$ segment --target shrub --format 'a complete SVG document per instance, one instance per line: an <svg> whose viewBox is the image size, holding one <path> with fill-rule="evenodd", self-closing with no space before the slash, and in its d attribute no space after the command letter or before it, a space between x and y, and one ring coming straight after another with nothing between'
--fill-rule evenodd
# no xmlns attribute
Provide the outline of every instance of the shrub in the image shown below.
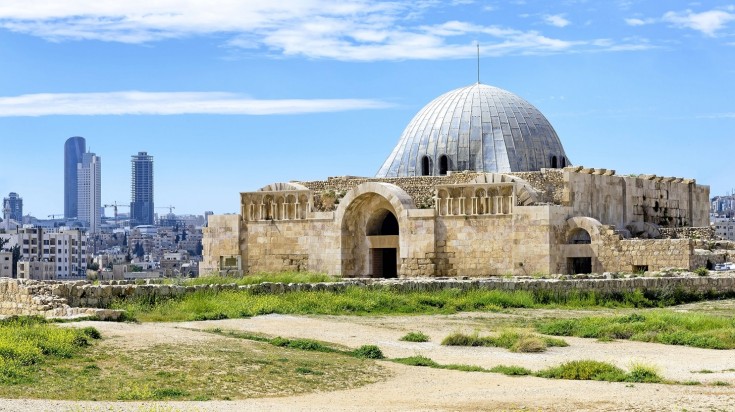
<svg viewBox="0 0 735 412"><path fill-rule="evenodd" d="M532 336L522 336L512 345L510 349L512 352L527 353L538 353L545 352L547 348L546 342L542 339L538 337Z"/></svg>
<svg viewBox="0 0 735 412"><path fill-rule="evenodd" d="M354 356L365 359L384 359L384 355L379 347L375 345L364 345L354 351Z"/></svg>
<svg viewBox="0 0 735 412"><path fill-rule="evenodd" d="M404 358L394 359L395 362L410 366L432 367L435 368L439 367L440 365L431 359L427 357L420 355L415 355L415 356Z"/></svg>
<svg viewBox="0 0 735 412"><path fill-rule="evenodd" d="M630 382L643 383L659 383L663 381L654 367L641 364L633 364L630 371L627 376L626 381Z"/></svg>
<svg viewBox="0 0 735 412"><path fill-rule="evenodd" d="M453 333L445 338L441 343L442 345L447 346L486 346L486 339L482 338L476 333L472 335L467 335L460 333Z"/></svg>
<svg viewBox="0 0 735 412"><path fill-rule="evenodd" d="M709 271L707 268L703 267L700 267L696 269L693 272L699 276L707 276L709 275Z"/></svg>
<svg viewBox="0 0 735 412"><path fill-rule="evenodd" d="M92 327L86 327L82 329L82 333L86 336L92 339L97 340L101 339L101 334L96 328Z"/></svg>
<svg viewBox="0 0 735 412"><path fill-rule="evenodd" d="M503 374L509 376L527 376L532 374L532 372L525 368L517 366L511 366L499 365L489 370L490 372Z"/></svg>
<svg viewBox="0 0 735 412"><path fill-rule="evenodd" d="M617 382L622 382L626 380L626 375L623 370L611 364L603 362L588 360L582 360L568 362L556 367L549 368L541 371L535 375L545 378L573 380L593 380Z"/></svg>
<svg viewBox="0 0 735 412"><path fill-rule="evenodd" d="M411 332L407 334L400 339L401 341L412 342L422 343L423 342L427 342L430 340L429 336L419 331L417 332Z"/></svg>

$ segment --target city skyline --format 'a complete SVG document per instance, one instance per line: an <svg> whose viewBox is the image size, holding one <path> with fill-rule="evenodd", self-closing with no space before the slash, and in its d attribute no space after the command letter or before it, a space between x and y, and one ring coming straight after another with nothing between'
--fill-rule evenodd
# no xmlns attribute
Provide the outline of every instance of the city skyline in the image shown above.
<svg viewBox="0 0 735 412"><path fill-rule="evenodd" d="M62 9L42 1L31 11L19 0L0 4L0 85L0 132L5 170L0 176L0 193L16 192L24 198L24 211L40 218L64 212L64 167L59 157L65 140L74 135L87 139L87 149L104 158L102 204L130 203L130 156L145 150L156 157L156 204L174 206L179 214L238 213L237 192L250 191L277 181L322 179L342 175L374 176L415 114L438 95L477 82L476 42L480 42L480 81L518 94L545 114L557 132L572 164L612 169L621 174L639 173L692 178L711 187L711 196L728 194L735 186L733 165L735 107L730 98L735 91L735 4L723 0L697 4L685 2L573 1L550 4L535 2L391 2L284 2L269 8L254 4L216 3L160 6L138 1L92 8L82 0L71 0Z"/></svg>

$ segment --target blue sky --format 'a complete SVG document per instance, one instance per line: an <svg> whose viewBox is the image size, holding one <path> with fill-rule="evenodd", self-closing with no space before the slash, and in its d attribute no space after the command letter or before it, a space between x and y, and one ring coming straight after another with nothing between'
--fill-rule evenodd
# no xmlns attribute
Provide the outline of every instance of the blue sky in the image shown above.
<svg viewBox="0 0 735 412"><path fill-rule="evenodd" d="M24 198L24 210L40 217L63 212L63 143L70 136L83 135L91 149L103 158L103 203L130 202L130 156L144 150L155 157L156 204L176 206L177 213L238 212L238 194L278 181L322 179L342 175L373 176L415 113L437 96L476 81L476 41L481 47L481 81L514 92L538 107L554 125L573 164L615 169L621 174L642 173L692 178L711 186L713 196L735 188L735 2L630 1L434 1L392 2L303 0L113 1L85 0L46 1L2 0L0 12L0 194L16 191Z"/></svg>

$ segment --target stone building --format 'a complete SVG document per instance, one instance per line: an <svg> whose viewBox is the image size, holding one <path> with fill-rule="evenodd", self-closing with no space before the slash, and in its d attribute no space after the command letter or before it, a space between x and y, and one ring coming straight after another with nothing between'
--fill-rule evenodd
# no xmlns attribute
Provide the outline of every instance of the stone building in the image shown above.
<svg viewBox="0 0 735 412"><path fill-rule="evenodd" d="M703 264L688 233L705 233L709 223L709 188L689 179L651 175L619 176L613 170L572 166L549 120L528 102L509 92L479 83L441 95L415 116L375 178L337 177L324 181L275 183L253 192L240 193L240 215L211 216L203 234L204 258L199 273L216 272L317 271L349 277L484 276L655 270L669 267L690 269Z"/></svg>

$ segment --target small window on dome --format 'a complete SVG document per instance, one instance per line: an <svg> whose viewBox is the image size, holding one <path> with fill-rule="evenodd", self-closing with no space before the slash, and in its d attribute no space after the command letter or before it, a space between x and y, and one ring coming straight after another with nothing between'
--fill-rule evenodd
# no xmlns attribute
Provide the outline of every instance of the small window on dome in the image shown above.
<svg viewBox="0 0 735 412"><path fill-rule="evenodd" d="M439 160L439 174L442 175L446 175L448 170L448 159L446 155L442 155Z"/></svg>
<svg viewBox="0 0 735 412"><path fill-rule="evenodd" d="M563 156L561 156L561 162L560 160L561 166L559 167L563 168L566 167L566 158Z"/></svg>
<svg viewBox="0 0 735 412"><path fill-rule="evenodd" d="M552 156L551 161L551 168L558 168L557 159L557 157L556 156Z"/></svg>
<svg viewBox="0 0 735 412"><path fill-rule="evenodd" d="M421 166L421 174L422 176L426 176L430 175L430 163L429 158L428 156L424 156L422 157Z"/></svg>

